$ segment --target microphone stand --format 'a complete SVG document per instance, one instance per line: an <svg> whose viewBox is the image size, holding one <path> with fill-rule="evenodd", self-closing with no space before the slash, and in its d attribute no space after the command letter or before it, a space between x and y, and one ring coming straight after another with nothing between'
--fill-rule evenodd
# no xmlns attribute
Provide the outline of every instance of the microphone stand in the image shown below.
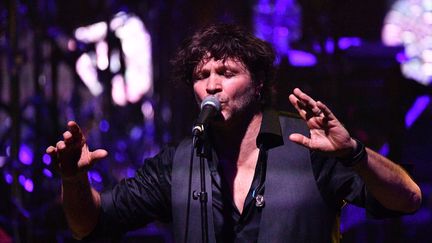
<svg viewBox="0 0 432 243"><path fill-rule="evenodd" d="M205 243L209 242L208 235L208 223L207 206L208 196L206 191L205 170L205 148L204 144L205 138L204 131L198 134L194 134L193 139L193 149L196 149L196 154L200 159L200 192L194 191L192 197L195 201L199 199L200 203L201 215L201 222L202 242Z"/></svg>

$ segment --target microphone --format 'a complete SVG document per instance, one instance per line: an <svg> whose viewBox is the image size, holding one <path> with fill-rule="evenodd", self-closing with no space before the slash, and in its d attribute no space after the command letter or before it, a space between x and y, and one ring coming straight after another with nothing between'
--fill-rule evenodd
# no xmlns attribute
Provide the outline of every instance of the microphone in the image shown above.
<svg viewBox="0 0 432 243"><path fill-rule="evenodd" d="M201 111L196 121L192 130L192 132L193 136L197 136L201 134L204 130L204 126L214 117L219 113L221 109L221 105L218 99L214 96L208 95L201 103Z"/></svg>

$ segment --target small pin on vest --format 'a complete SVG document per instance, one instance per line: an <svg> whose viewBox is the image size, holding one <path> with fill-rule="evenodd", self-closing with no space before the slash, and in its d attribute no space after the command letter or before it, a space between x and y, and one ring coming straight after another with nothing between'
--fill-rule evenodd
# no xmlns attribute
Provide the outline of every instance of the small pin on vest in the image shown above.
<svg viewBox="0 0 432 243"><path fill-rule="evenodd" d="M257 195L255 198L255 206L259 208L263 207L265 203L264 196L262 195Z"/></svg>

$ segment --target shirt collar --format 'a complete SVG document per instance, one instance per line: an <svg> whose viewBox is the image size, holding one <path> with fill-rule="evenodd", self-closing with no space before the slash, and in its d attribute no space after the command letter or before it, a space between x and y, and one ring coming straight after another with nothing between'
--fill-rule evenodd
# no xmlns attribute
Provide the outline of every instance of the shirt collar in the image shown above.
<svg viewBox="0 0 432 243"><path fill-rule="evenodd" d="M262 120L260 130L256 142L258 147L262 146L267 149L273 148L284 144L281 129L278 112L276 110L269 108L264 108L263 113Z"/></svg>

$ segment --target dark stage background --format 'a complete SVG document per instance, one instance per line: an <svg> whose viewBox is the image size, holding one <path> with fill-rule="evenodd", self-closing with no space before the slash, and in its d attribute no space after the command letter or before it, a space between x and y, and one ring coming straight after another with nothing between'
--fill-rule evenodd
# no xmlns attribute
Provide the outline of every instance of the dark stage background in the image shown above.
<svg viewBox="0 0 432 243"><path fill-rule="evenodd" d="M278 91L277 104L279 109L293 111L286 98L293 87L299 87L318 99L325 101L355 136L377 151L410 168L423 193L422 207L416 214L395 219L373 220L366 217L364 210L351 206L344 207L341 223L344 242L432 242L432 166L429 154L432 149L432 109L431 101L432 52L424 51L422 57L427 64L413 73L427 72L422 84L415 76L404 75L400 65L408 62L412 54L412 46L404 50L404 45L385 46L381 38L386 14L397 1L371 0L356 1L280 0L211 1L185 0L84 0L66 1L44 0L7 0L0 3L0 242L74 242L68 229L60 205L60 181L48 157L44 154L45 148L59 140L68 120L76 120L86 132L91 148L106 148L110 153L109 158L100 162L91 170L90 177L93 185L99 190L108 188L121 179L133 175L135 169L143 164L145 158L153 155L166 143L178 141L189 134L197 109L190 88L171 82L169 61L182 40L200 27L212 22L234 22L244 25L259 36L272 42L278 50ZM424 12L425 28L419 23L414 23L400 38L412 45L415 35L432 38L432 1L423 1L423 11L420 2L406 0L400 11ZM125 235L121 242L172 242L167 226L156 223ZM93 28L79 29L96 23L106 23Z"/></svg>

